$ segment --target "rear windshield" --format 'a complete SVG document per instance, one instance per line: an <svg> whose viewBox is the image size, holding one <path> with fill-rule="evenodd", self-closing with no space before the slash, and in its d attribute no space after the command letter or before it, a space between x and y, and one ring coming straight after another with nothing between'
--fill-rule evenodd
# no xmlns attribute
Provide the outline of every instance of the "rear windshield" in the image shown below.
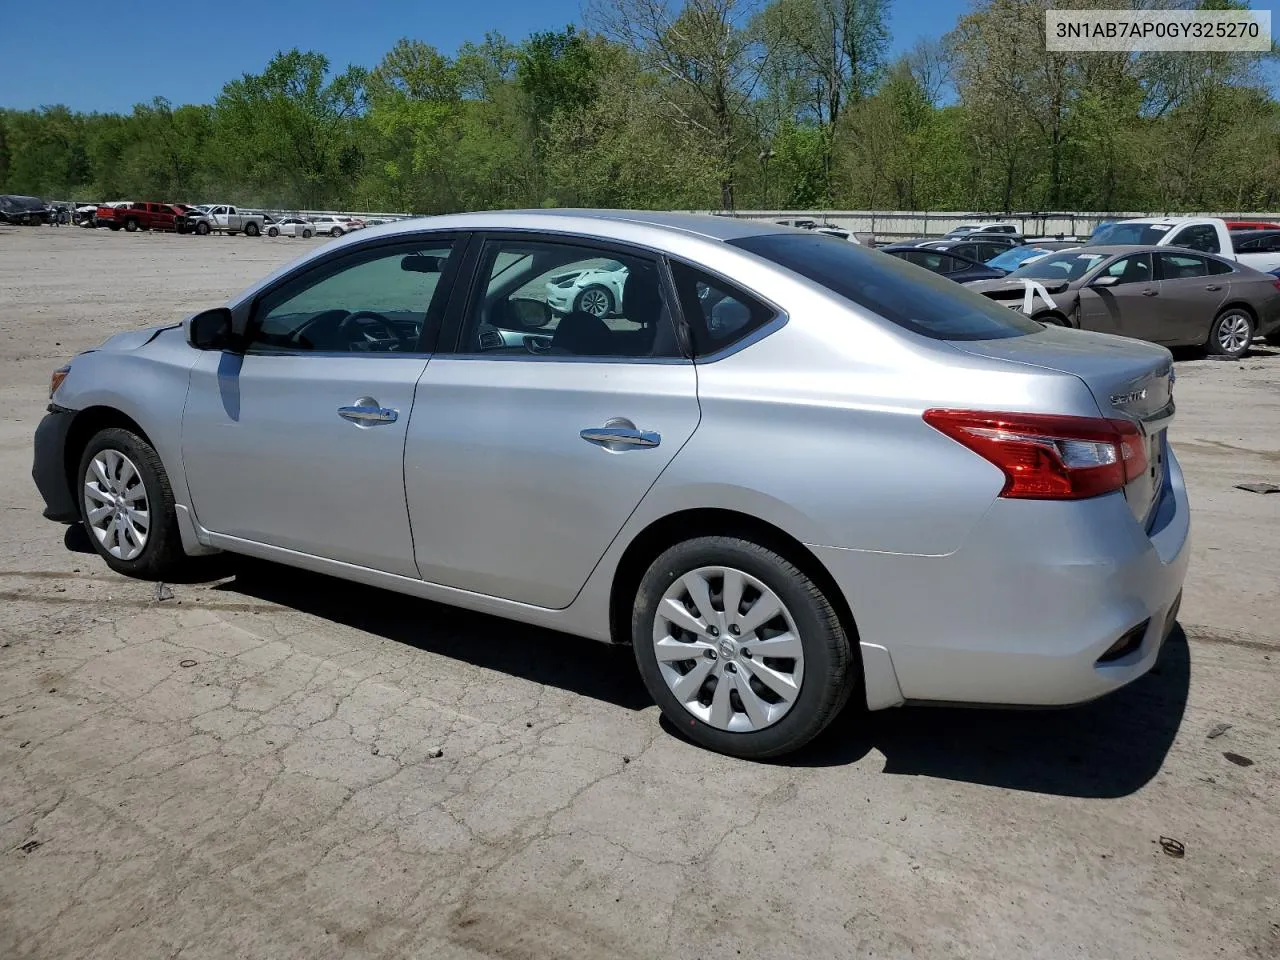
<svg viewBox="0 0 1280 960"><path fill-rule="evenodd" d="M1167 224L1139 223L1115 223L1098 228L1090 238L1090 245L1157 245L1172 227Z"/></svg>
<svg viewBox="0 0 1280 960"><path fill-rule="evenodd" d="M736 239L728 242L773 262L804 277L910 331L939 340L983 340L1015 337L1042 330L1041 324L945 278L896 258L826 236L778 233Z"/></svg>

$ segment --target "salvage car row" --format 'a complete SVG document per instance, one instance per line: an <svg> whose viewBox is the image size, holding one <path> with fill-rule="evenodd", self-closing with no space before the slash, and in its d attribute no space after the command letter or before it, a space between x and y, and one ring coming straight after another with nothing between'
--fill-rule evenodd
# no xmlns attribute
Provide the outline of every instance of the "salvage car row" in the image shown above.
<svg viewBox="0 0 1280 960"><path fill-rule="evenodd" d="M882 251L951 279L1047 324L1130 336L1169 346L1201 347L1211 354L1236 358L1243 356L1256 336L1280 344L1280 227L1274 224L1230 222L1215 218L1168 218L1104 222L1089 239L1022 240L1013 224L966 224L942 239L908 241L881 247Z"/></svg>

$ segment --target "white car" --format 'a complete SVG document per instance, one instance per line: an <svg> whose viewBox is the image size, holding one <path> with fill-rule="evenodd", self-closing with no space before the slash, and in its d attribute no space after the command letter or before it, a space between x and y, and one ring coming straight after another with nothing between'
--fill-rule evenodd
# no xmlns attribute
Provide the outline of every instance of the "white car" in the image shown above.
<svg viewBox="0 0 1280 960"><path fill-rule="evenodd" d="M1010 222L968 222L959 224L948 232L944 239L968 238L976 234L993 234L1012 237L1021 235L1021 230L1018 225Z"/></svg>
<svg viewBox="0 0 1280 960"><path fill-rule="evenodd" d="M549 278L546 284L546 303L555 313L564 314L580 311L602 318L612 316L621 309L623 290L628 274L627 267L615 260L605 260L595 267L563 273Z"/></svg>
<svg viewBox="0 0 1280 960"><path fill-rule="evenodd" d="M278 220L271 219L266 223L264 231L268 237L276 237L283 236L309 239L315 235L316 229L312 222L299 217L284 217Z"/></svg>
<svg viewBox="0 0 1280 960"><path fill-rule="evenodd" d="M329 215L317 215L309 218L317 234L327 234L335 238L359 228L362 224L353 223L350 219L344 217Z"/></svg>

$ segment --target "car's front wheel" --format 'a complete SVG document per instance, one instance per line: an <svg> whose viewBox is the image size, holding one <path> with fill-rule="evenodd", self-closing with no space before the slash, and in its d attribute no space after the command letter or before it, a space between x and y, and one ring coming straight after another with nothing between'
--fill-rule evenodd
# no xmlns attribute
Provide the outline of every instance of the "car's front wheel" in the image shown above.
<svg viewBox="0 0 1280 960"><path fill-rule="evenodd" d="M110 427L95 433L83 451L79 464L81 516L94 547L112 569L122 574L147 579L162 579L174 572L184 560L171 486L157 452L146 440L126 428Z"/></svg>
<svg viewBox="0 0 1280 960"><path fill-rule="evenodd" d="M208 223L200 222L196 224L195 232L201 236L207 236L210 232L210 227Z"/></svg>
<svg viewBox="0 0 1280 960"><path fill-rule="evenodd" d="M759 544L733 537L711 536L692 539L669 548L656 559L643 577L633 609L632 638L636 660L647 687L667 718L696 743L720 752L746 758L768 758L795 751L821 732L844 707L857 675L851 643L830 601L805 573L782 555Z"/></svg>
<svg viewBox="0 0 1280 960"><path fill-rule="evenodd" d="M1231 307L1219 314L1212 325L1207 346L1211 354L1239 359L1247 353L1253 337L1253 319L1243 308Z"/></svg>
<svg viewBox="0 0 1280 960"><path fill-rule="evenodd" d="M268 237L273 238L277 238L280 234L279 229L275 226L271 226L267 228L267 233Z"/></svg>
<svg viewBox="0 0 1280 960"><path fill-rule="evenodd" d="M308 228L303 228L302 235L303 239L311 239L314 235L312 230Z"/></svg>
<svg viewBox="0 0 1280 960"><path fill-rule="evenodd" d="M331 229L330 234L333 238L338 238L344 235L344 231L339 227L336 226Z"/></svg>

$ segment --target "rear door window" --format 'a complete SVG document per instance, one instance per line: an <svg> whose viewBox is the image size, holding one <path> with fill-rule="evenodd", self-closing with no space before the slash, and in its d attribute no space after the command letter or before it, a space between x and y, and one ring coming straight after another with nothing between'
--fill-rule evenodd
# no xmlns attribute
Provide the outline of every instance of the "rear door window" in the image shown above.
<svg viewBox="0 0 1280 960"><path fill-rule="evenodd" d="M1192 279L1206 276L1208 272L1206 260L1200 257L1170 253L1159 253L1157 257L1159 276L1160 280L1169 280Z"/></svg>
<svg viewBox="0 0 1280 960"><path fill-rule="evenodd" d="M914 333L936 339L961 341L1010 338L1043 330L1043 325L945 278L928 276L893 257L852 244L831 243L821 237L779 233L740 238L728 242L824 287L844 299Z"/></svg>

